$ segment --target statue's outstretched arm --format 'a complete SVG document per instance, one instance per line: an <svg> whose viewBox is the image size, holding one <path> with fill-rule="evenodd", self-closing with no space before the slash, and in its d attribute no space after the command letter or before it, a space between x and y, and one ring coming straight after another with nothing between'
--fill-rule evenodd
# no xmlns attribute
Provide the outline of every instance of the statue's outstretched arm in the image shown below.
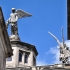
<svg viewBox="0 0 70 70"><path fill-rule="evenodd" d="M11 18L9 18L6 22L6 28L8 28L9 22Z"/></svg>

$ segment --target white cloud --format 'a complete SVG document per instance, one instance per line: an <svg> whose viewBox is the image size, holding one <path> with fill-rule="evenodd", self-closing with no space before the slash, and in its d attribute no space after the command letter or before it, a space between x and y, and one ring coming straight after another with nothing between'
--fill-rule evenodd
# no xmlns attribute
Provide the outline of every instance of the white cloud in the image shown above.
<svg viewBox="0 0 70 70"><path fill-rule="evenodd" d="M56 47L52 47L54 48L50 48L50 54L54 54L52 58L53 58L53 63L59 63L59 49Z"/></svg>
<svg viewBox="0 0 70 70"><path fill-rule="evenodd" d="M47 65L46 61L44 60L37 60L37 66L40 66Z"/></svg>
<svg viewBox="0 0 70 70"><path fill-rule="evenodd" d="M47 58L48 56L46 55L53 55L51 58L50 56L50 60L53 59L53 61L51 61L51 64L56 64L61 63L59 60L59 54L60 56L59 49L56 47L58 46L54 47L51 47L49 51L45 53L47 54L43 56L45 57L45 58L44 58L40 56L39 55L39 59L38 57L36 64L37 62L37 66L41 66L46 65L49 63L47 62L46 61L46 56ZM65 42L68 47L70 48L70 40L66 40ZM49 58L48 58L48 59L49 59Z"/></svg>

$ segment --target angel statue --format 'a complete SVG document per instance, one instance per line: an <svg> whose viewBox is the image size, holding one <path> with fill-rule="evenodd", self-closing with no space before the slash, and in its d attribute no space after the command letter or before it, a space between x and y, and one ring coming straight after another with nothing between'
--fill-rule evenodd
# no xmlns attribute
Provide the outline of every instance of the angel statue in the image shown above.
<svg viewBox="0 0 70 70"><path fill-rule="evenodd" d="M18 19L26 17L28 17L33 16L31 14L27 13L20 9L17 9L17 10L14 8L12 8L12 14L11 12L10 17L6 22L6 27L8 28L9 23L11 26L11 35L18 35L18 30L17 23Z"/></svg>
<svg viewBox="0 0 70 70"><path fill-rule="evenodd" d="M60 58L59 56L60 62L61 60L63 64L69 64L70 62L69 63L70 52L69 48L64 41L63 32L63 26L62 28L62 43L59 41L57 37L52 34L52 33L48 31L48 32L57 42L59 46L58 49L59 47L60 53Z"/></svg>

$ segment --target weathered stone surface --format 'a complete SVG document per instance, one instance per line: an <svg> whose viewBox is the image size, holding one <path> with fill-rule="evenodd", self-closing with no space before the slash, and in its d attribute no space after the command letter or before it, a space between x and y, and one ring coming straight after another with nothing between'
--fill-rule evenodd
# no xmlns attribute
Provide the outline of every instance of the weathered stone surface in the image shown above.
<svg viewBox="0 0 70 70"><path fill-rule="evenodd" d="M6 60L5 54L2 42L1 37L0 38L0 70L5 70Z"/></svg>
<svg viewBox="0 0 70 70"><path fill-rule="evenodd" d="M13 53L12 54L12 49L9 38L6 28L5 22L4 19L1 7L0 8L0 35L2 42L4 50L6 57L10 57Z"/></svg>
<svg viewBox="0 0 70 70"><path fill-rule="evenodd" d="M57 67L53 68L55 67L50 68L52 67L49 67L45 66L47 67L41 66L43 67L37 67L31 68L33 67L28 68L26 67L22 67L10 68L6 68L6 70L70 70L70 68L65 68Z"/></svg>
<svg viewBox="0 0 70 70"><path fill-rule="evenodd" d="M11 41L12 46L13 45L17 45L17 47L19 47L25 48L29 50L31 49L32 50L35 52L36 56L38 55L38 52L35 46L28 43L27 43L20 41ZM26 47L24 47L24 46L25 46Z"/></svg>
<svg viewBox="0 0 70 70"><path fill-rule="evenodd" d="M6 68L6 57L10 57L12 54L12 49L8 35L6 28L4 19L1 7L0 8L0 70L5 70Z"/></svg>
<svg viewBox="0 0 70 70"><path fill-rule="evenodd" d="M11 41L11 45L13 50L13 54L12 59L11 61L6 61L6 67L12 67L10 68L15 67L19 67L22 66L20 67L27 66L36 66L36 57L38 53L34 45L29 44L24 42L18 41ZM22 58L20 63L19 59L20 55L19 57L20 50L22 53L22 57L20 58ZM25 54L27 54L28 55L26 64L25 61Z"/></svg>

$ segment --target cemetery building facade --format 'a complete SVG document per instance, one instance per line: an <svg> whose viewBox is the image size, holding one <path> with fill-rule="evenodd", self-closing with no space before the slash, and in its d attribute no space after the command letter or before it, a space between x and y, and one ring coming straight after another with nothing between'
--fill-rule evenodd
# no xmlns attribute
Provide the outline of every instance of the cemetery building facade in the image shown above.
<svg viewBox="0 0 70 70"><path fill-rule="evenodd" d="M67 66L67 64L63 66L62 64L56 64L50 65L40 66L36 66L36 58L38 54L38 52L35 46L28 43L22 42L17 34L15 37L14 35L12 36L10 36L10 40L12 48L13 54L12 56L6 59L6 70L70 70L70 65L68 64ZM70 7L69 9L70 0L68 0L68 28L67 26L68 30L68 33L67 31L68 35L69 40L70 39L70 35L69 30L70 30L69 19L69 13L70 9L69 11ZM32 16L30 14L24 13L27 15ZM16 34L16 32L17 30L12 33L15 34Z"/></svg>
<svg viewBox="0 0 70 70"><path fill-rule="evenodd" d="M64 66L62 66L62 64L46 65L44 66L36 66L36 58L38 54L38 53L35 46L27 43L15 40L13 40L12 39L11 44L13 51L13 56L10 57L6 59L6 70L69 70L70 69L70 65Z"/></svg>

